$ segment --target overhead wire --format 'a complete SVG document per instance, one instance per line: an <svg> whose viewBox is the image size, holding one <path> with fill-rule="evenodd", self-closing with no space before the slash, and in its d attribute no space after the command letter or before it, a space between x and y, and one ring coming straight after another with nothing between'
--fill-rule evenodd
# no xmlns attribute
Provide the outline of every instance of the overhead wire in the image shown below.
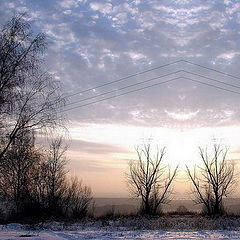
<svg viewBox="0 0 240 240"><path fill-rule="evenodd" d="M143 87L129 91L112 96L95 101L88 103L77 106L69 109L65 109L58 112L64 112L69 111L74 109L83 107L87 106L100 102L110 99L119 97L125 95L135 92L136 92L149 88L159 85L175 81L176 80L181 78L183 77L179 77L175 78L158 83L157 83Z"/></svg>
<svg viewBox="0 0 240 240"><path fill-rule="evenodd" d="M95 90L99 88L123 81L127 80L127 79L141 75L146 73L160 69L168 66L176 64L182 62L188 63L188 64L200 67L208 70L213 71L226 76L234 78L240 80L240 77L212 68L201 65L187 60L181 59L176 61L175 61L162 65L149 69L126 76L119 79L102 84L83 90L70 94L65 95L64 97L71 97L77 95L79 95L83 93Z"/></svg>
<svg viewBox="0 0 240 240"><path fill-rule="evenodd" d="M70 97L81 94L87 92L95 90L99 88L100 88L113 84L123 81L127 80L127 79L141 75L149 72L163 68L180 62L183 60L179 60L172 62L162 65L149 69L126 76L116 80L101 84L94 87L93 87L83 90L70 94L64 96L66 97Z"/></svg>
<svg viewBox="0 0 240 240"><path fill-rule="evenodd" d="M193 82L194 82L205 85L216 88L222 90L230 92L236 94L240 95L240 92L238 92L228 89L221 87L211 84L200 81L186 77L184 77L184 79L189 80Z"/></svg>
<svg viewBox="0 0 240 240"><path fill-rule="evenodd" d="M235 88L240 89L240 86L228 83L212 78L196 73L185 70L179 70L174 72L166 74L132 84L119 88L105 92L99 94L94 96L89 97L73 102L71 102L65 105L65 107L68 106L93 99L116 92L132 87L152 81L158 79L175 74L181 72L189 74L196 76L216 82L221 84ZM216 72L229 77L235 78L240 80L240 77L230 74L211 68L186 60L181 59L181 60L176 61L165 64L154 68L148 69L144 71L129 75L125 77L109 82L90 88L71 94L67 95L64 96L66 97L70 97L103 87L116 83L126 80L132 77L138 76L143 74L149 72L171 65L181 62L183 62L203 68L212 71ZM61 110L60 112L63 112L71 110L76 108L90 105L102 101L120 96L125 95L129 93L138 91L154 86L164 83L166 83L173 80L172 78L172 80L168 80L163 82L147 86L137 89L122 93L95 101L68 109ZM191 79L192 82L193 81L207 85L213 87L230 92L240 94L238 92L228 89L211 84L205 83L202 82L197 80ZM183 78L190 80L190 78L186 77L179 77L174 79L174 80L178 79Z"/></svg>
<svg viewBox="0 0 240 240"><path fill-rule="evenodd" d="M238 92L228 89L211 84L200 81L191 78L180 76L182 77L177 77L163 82L157 83L140 88L136 89L126 92L118 94L114 96L112 96L95 101L77 106L69 109L65 109L59 112L64 112L79 108L95 104L99 102L101 102L110 99L119 97L125 95L135 92L136 92L149 88L159 85L175 81L179 79L183 79L198 83L204 85L205 85L218 89L226 91L232 93L240 95L240 92Z"/></svg>
<svg viewBox="0 0 240 240"><path fill-rule="evenodd" d="M101 96L106 95L120 91L125 89L139 85L153 81L161 78L165 77L181 72L181 70L174 72L159 76L142 81L138 82L134 84L132 84L119 88L98 94L94 96L89 97L72 102L69 103L64 106L67 106L72 105L78 103L89 100L100 97Z"/></svg>
<svg viewBox="0 0 240 240"><path fill-rule="evenodd" d="M206 79L216 82L221 83L221 84L229 86L235 88L240 89L240 86L228 83L218 80L217 80L213 78L208 77L197 73L191 72L184 70L181 71L189 74L190 74Z"/></svg>
<svg viewBox="0 0 240 240"><path fill-rule="evenodd" d="M209 70L213 71L226 76L234 78L240 80L240 77L234 75L218 70L216 70L216 69L204 66L190 61L182 59L182 60L179 61L182 62L183 62L196 66Z"/></svg>
<svg viewBox="0 0 240 240"><path fill-rule="evenodd" d="M78 103L86 101L97 98L101 96L107 95L113 93L126 89L132 87L142 84L159 79L165 77L178 73L182 72L185 73L200 77L206 79L216 82L221 84L239 89L240 89L240 86L235 85L231 84L218 80L199 74L192 72L191 72L184 70L180 70L167 74L159 76L156 77L132 84L119 88L106 92L100 93L102 94L97 94L97 95L85 98L72 102L65 104L65 107Z"/></svg>

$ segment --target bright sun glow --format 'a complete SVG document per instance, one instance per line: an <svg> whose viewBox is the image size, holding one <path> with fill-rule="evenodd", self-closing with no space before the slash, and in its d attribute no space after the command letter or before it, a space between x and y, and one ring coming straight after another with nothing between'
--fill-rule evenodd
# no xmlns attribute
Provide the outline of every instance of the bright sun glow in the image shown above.
<svg viewBox="0 0 240 240"><path fill-rule="evenodd" d="M70 132L73 139L103 144L114 145L126 149L128 158L132 158L134 153L134 147L142 143L143 140L150 139L153 141L153 146L157 144L161 147L165 146L167 150L166 161L171 165L180 165L180 168L184 168L186 164L190 167L198 163L199 159L198 150L198 146L204 147L211 144L214 141L219 141L232 147L230 151L234 152L234 149L238 147L238 142L240 130L240 127L231 126L233 127L209 128L187 129L177 130L179 129L156 128L140 127L117 125L88 125L70 128ZM123 153L120 154L124 157Z"/></svg>
<svg viewBox="0 0 240 240"><path fill-rule="evenodd" d="M236 126L213 128L179 129L140 127L119 125L101 124L91 124L79 125L76 123L72 123L69 132L73 141L84 141L95 146L106 147L102 152L96 151L94 149L84 149L80 142L77 143L77 149L70 147L68 154L69 159L71 159L70 166L72 172L78 175L86 181L93 189L95 196L109 196L124 197L129 196L126 185L125 178L125 173L127 172L129 160L138 158L135 151L135 146L141 144L143 140L152 139L156 147L156 142L161 147L166 146L166 150L165 163L170 165L173 169L177 164L179 167L179 172L175 185L178 190L178 198L185 198L186 194L189 189L189 183L187 183L186 169L185 166L192 168L200 162L198 151L199 146L205 147L207 145L211 146L214 141L221 141L222 143L231 147L228 157L235 160L239 159L239 143L240 127Z"/></svg>

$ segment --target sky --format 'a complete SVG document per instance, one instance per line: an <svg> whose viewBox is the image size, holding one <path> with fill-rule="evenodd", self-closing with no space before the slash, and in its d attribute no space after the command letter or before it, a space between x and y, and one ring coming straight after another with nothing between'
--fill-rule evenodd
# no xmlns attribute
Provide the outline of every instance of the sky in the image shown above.
<svg viewBox="0 0 240 240"><path fill-rule="evenodd" d="M80 0L49 0L33 1L25 0L13 1L0 0L0 23L4 23L15 13L26 12L35 32L45 32L49 45L44 57L45 61L43 67L51 73L62 85L62 90L68 100L65 113L70 137L68 156L71 172L81 177L83 181L91 186L95 196L116 197L127 197L128 193L124 178L129 160L136 158L135 147L145 139L151 138L156 143L167 148L166 163L174 166L180 163L180 171L184 173L185 164L192 166L199 161L197 146L210 145L215 138L230 147L229 159L238 161L240 150L239 136L240 132L240 121L239 94L233 92L240 92L240 72L239 68L240 52L240 5L238 1L226 0L196 1L190 0L150 0L146 1L140 0L104 0L100 1ZM178 196L185 196L187 189L178 186L184 186L186 180L181 173L176 182ZM97 89L97 86L154 68L158 68ZM120 91L121 88L164 75L169 75L141 84ZM121 93L154 84L154 86L117 97ZM224 74L191 64L192 63L220 71ZM116 96L110 99L91 104L101 99ZM209 78L232 85L224 85ZM168 83L156 85L158 83L169 80ZM195 82L196 80L216 87ZM96 96L111 91L111 94ZM87 88L92 90L83 93ZM215 87L228 89L232 92ZM195 74L209 77L204 78ZM186 72L194 72L195 75ZM235 78L225 74L236 76ZM87 98L91 99L80 101Z"/></svg>

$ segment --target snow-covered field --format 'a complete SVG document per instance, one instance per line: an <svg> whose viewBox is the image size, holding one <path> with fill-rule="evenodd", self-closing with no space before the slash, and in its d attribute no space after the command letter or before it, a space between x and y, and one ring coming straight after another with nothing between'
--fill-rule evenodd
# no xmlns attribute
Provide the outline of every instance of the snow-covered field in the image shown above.
<svg viewBox="0 0 240 240"><path fill-rule="evenodd" d="M33 224L23 224L15 223L0 225L0 240L19 240L23 239L38 240L70 240L97 239L101 240L104 239L111 240L124 239L128 240L132 239L145 240L152 240L159 239L163 240L170 239L212 239L210 240L219 239L240 239L240 218L206 218L199 216L165 216L167 217L155 218L125 218L114 220L107 220L81 221L73 223L67 222L58 222L50 221Z"/></svg>
<svg viewBox="0 0 240 240"><path fill-rule="evenodd" d="M0 233L0 239L9 240L29 239L36 240L72 240L95 239L106 239L110 240L121 239L131 240L129 239L148 240L159 239L163 240L170 239L212 239L210 240L219 239L229 239L233 240L236 239L240 239L240 232L236 231L159 231L155 230L147 231L114 231L98 230L91 231L87 230L79 231L52 231L48 230L42 231L22 231L16 230L6 231L2 230Z"/></svg>
<svg viewBox="0 0 240 240"><path fill-rule="evenodd" d="M131 240L129 239L147 240L162 239L160 240L173 239L212 239L210 240L219 239L240 239L240 231L212 230L187 231L173 230L169 231L155 230L127 230L124 228L117 228L119 229L112 228L90 227L84 228L78 225L72 225L65 230L61 224L56 222L52 222L47 229L31 230L27 230L25 225L18 224L13 223L13 224L2 225L0 229L0 240L18 240L22 239L41 240L75 240L96 239L103 240L101 239L114 240L120 239Z"/></svg>

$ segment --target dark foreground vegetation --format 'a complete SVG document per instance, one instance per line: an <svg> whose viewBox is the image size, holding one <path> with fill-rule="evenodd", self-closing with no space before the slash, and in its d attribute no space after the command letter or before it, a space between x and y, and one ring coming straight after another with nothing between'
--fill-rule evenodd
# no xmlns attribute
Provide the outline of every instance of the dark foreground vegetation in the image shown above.
<svg viewBox="0 0 240 240"><path fill-rule="evenodd" d="M14 15L15 16L4 25L0 33L0 198L1 202L0 207L0 218L3 220L14 221L29 218L39 219L43 218L45 219L53 217L58 218L81 218L86 215L88 205L91 199L91 192L90 188L82 184L81 180L70 176L67 173L65 154L67 148L63 142L63 136L57 136L58 129L63 127L64 117L59 113L64 104L65 100L62 96L60 89L60 83L56 81L46 72L42 68L42 57L47 46L47 41L44 34L39 34L35 35L27 19L27 14ZM48 139L48 144L43 145L37 144L36 139L41 140Z"/></svg>
<svg viewBox="0 0 240 240"><path fill-rule="evenodd" d="M49 149L42 152L34 148L32 136L27 135L21 137L21 141L15 141L5 155L6 163L0 167L0 174L1 214L2 220L14 221L18 220L31 219L33 220L55 218L62 219L67 218L78 219L86 216L89 204L91 200L91 189L83 184L77 177L72 177L67 175L66 162L64 155L66 148L62 146L62 138L52 140Z"/></svg>
<svg viewBox="0 0 240 240"><path fill-rule="evenodd" d="M95 219L91 218L86 218L81 220L67 221L52 221L52 220L41 222L22 222L21 228L29 230L45 230L43 229L58 231L66 231L89 230L114 230L121 231L144 230L166 230L164 231L173 230L217 230L239 230L240 226L240 216L228 216L208 217L197 214L182 215L174 214L167 214L160 217L146 216L139 215L137 216L125 216L103 217ZM11 223L9 226L11 227Z"/></svg>

